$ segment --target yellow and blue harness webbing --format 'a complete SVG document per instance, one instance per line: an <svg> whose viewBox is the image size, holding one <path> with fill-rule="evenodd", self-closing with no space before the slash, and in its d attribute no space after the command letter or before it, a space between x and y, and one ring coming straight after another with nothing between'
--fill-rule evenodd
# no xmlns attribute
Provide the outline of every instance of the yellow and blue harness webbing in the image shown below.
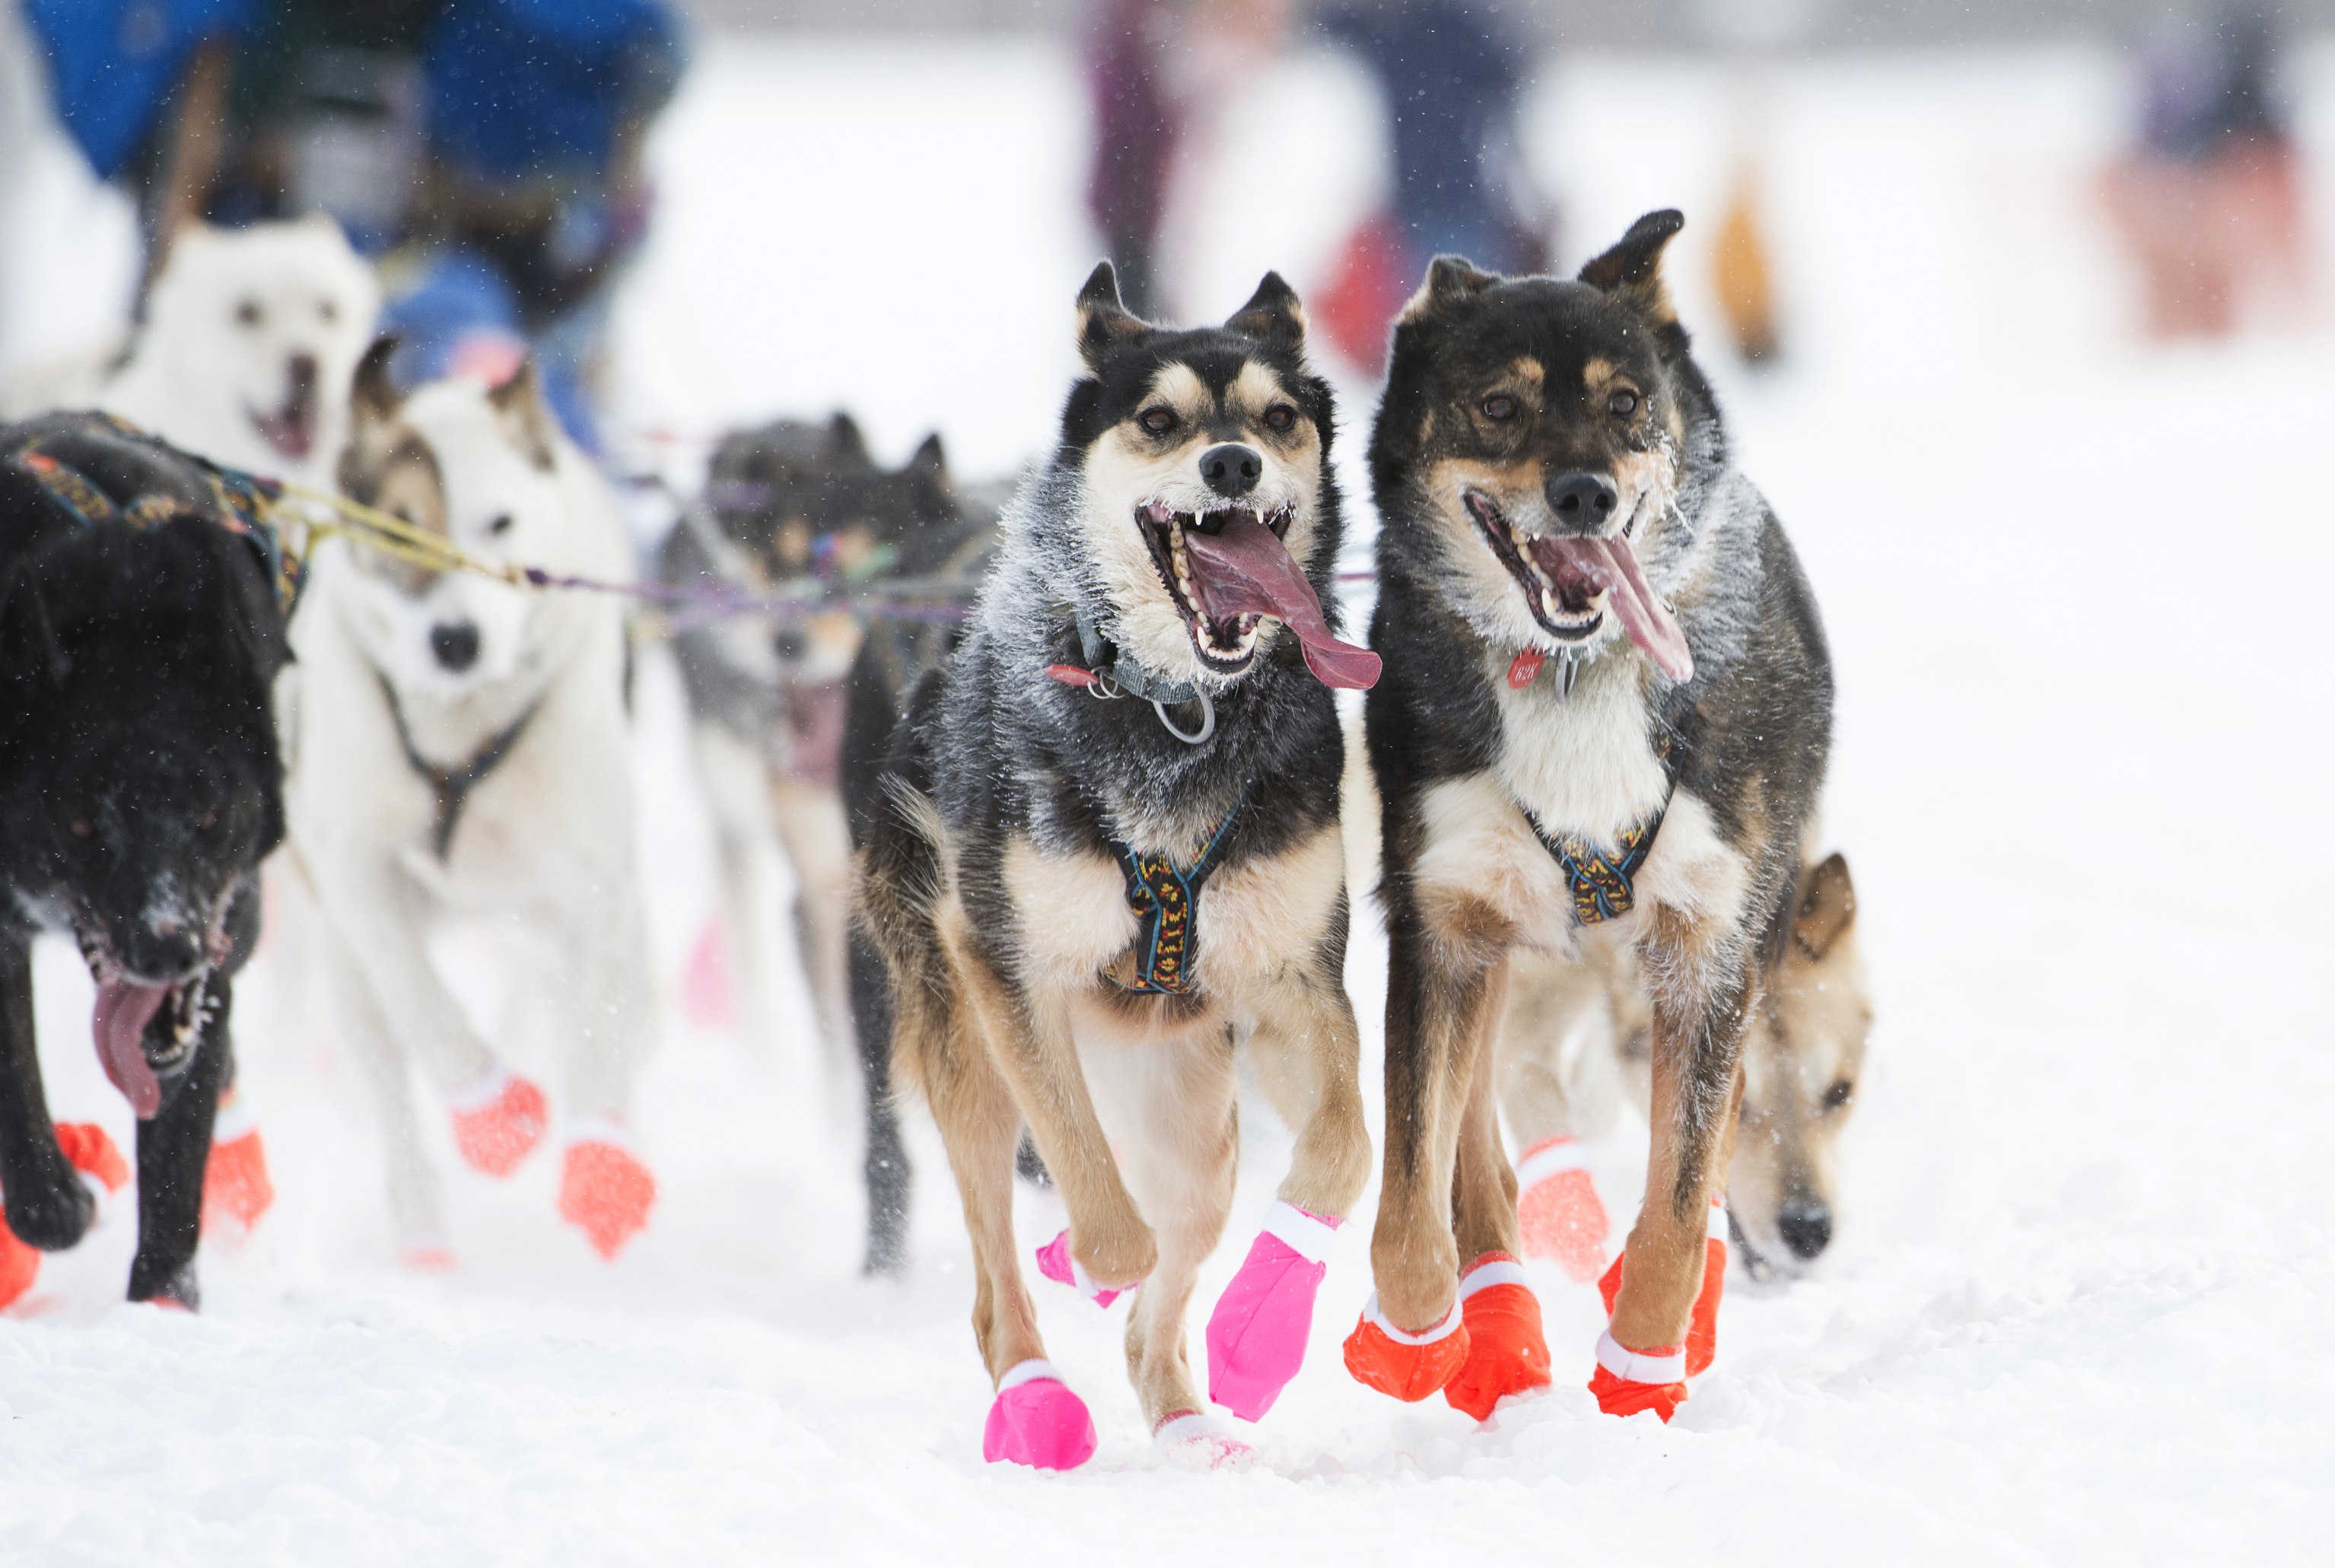
<svg viewBox="0 0 2335 1568"><path fill-rule="evenodd" d="M1202 886L1217 864L1250 790L1245 785L1196 859L1180 867L1165 853L1138 854L1115 839L1109 844L1125 878L1128 902L1139 925L1132 950L1133 974L1118 980L1129 992L1184 995L1191 992L1191 972L1197 947L1197 906Z"/></svg>

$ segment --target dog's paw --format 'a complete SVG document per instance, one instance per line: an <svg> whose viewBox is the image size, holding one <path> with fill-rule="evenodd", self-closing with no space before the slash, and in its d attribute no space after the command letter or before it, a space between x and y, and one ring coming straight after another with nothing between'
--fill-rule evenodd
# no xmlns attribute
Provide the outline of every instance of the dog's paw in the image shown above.
<svg viewBox="0 0 2335 1568"><path fill-rule="evenodd" d="M1064 1383L1048 1361L1031 1359L1009 1370L1002 1379L983 1430L983 1458L990 1463L1010 1462L1046 1470L1070 1470L1091 1457L1099 1439L1087 1407Z"/></svg>
<svg viewBox="0 0 2335 1568"><path fill-rule="evenodd" d="M483 1173L499 1177L509 1175L541 1141L548 1127L547 1101L540 1088L497 1062L485 1079L460 1095L450 1097L449 1105L457 1147L466 1162Z"/></svg>
<svg viewBox="0 0 2335 1568"><path fill-rule="evenodd" d="M1216 1302L1206 1330L1210 1399L1247 1421L1261 1420L1303 1365L1317 1292L1326 1273L1326 1253L1339 1221L1318 1217L1284 1202L1275 1202L1243 1264Z"/></svg>
<svg viewBox="0 0 2335 1568"><path fill-rule="evenodd" d="M1456 1299L1444 1319L1418 1335L1398 1329L1382 1314L1377 1295L1373 1292L1357 1325L1344 1342L1343 1358L1351 1375L1365 1385L1405 1402L1419 1402L1445 1388L1460 1370L1468 1355L1468 1335L1460 1303Z"/></svg>
<svg viewBox="0 0 2335 1568"><path fill-rule="evenodd" d="M1154 1430L1154 1439L1172 1466L1181 1469L1208 1471L1249 1469L1257 1462L1253 1447L1229 1434L1211 1417L1202 1412L1182 1411L1165 1417Z"/></svg>
<svg viewBox="0 0 2335 1568"><path fill-rule="evenodd" d="M558 1210L562 1218L582 1229L601 1258L611 1261L644 1226L658 1189L653 1173L623 1146L612 1127L571 1139L564 1156Z"/></svg>
<svg viewBox="0 0 2335 1568"><path fill-rule="evenodd" d="M132 1302L141 1302L162 1309L190 1312L199 1312L201 1297L196 1263L191 1258L159 1286L141 1291L137 1282L142 1271L133 1263L132 1287L130 1298Z"/></svg>
<svg viewBox="0 0 2335 1568"><path fill-rule="evenodd" d="M1684 1345L1686 1376L1696 1376L1708 1370L1715 1359L1717 1323L1729 1258L1727 1216L1722 1198L1713 1197L1707 1227L1704 1273L1691 1316ZM1599 1282L1599 1289L1609 1320L1615 1309L1624 1272L1625 1253L1615 1257Z"/></svg>
<svg viewBox="0 0 2335 1568"><path fill-rule="evenodd" d="M214 1126L213 1140L206 1166L201 1225L204 1237L237 1243L247 1238L275 1200L263 1140L247 1103L231 1096L223 1098Z"/></svg>
<svg viewBox="0 0 2335 1568"><path fill-rule="evenodd" d="M97 1184L85 1182L73 1166L66 1163L53 1184L45 1186L31 1183L13 1184L0 1196L8 1227L20 1241L44 1252L65 1251L77 1244L92 1226L98 1212Z"/></svg>
<svg viewBox="0 0 2335 1568"><path fill-rule="evenodd" d="M0 1225L0 1311L5 1311L24 1296L36 1281L41 1264L42 1253L20 1240L4 1225Z"/></svg>
<svg viewBox="0 0 2335 1568"><path fill-rule="evenodd" d="M114 1197L131 1183L131 1168L107 1133L95 1123L63 1123L55 1125L54 1131L59 1148L92 1199L91 1227L104 1224Z"/></svg>
<svg viewBox="0 0 2335 1568"><path fill-rule="evenodd" d="M1596 1350L1597 1364L1588 1386L1603 1412L1615 1417L1627 1417L1652 1410L1666 1424L1690 1394L1685 1379L1686 1357L1682 1346L1672 1345L1635 1351L1621 1345L1609 1331L1600 1335Z"/></svg>
<svg viewBox="0 0 2335 1568"><path fill-rule="evenodd" d="M1114 1289L1098 1285L1089 1275L1071 1252L1069 1231L1065 1229L1049 1243L1036 1251L1034 1257L1040 1274L1048 1280L1071 1287L1100 1307L1108 1308L1117 1299L1135 1288Z"/></svg>
<svg viewBox="0 0 2335 1568"><path fill-rule="evenodd" d="M1585 1283L1598 1276L1610 1231L1609 1218L1596 1191L1581 1145L1573 1138L1552 1138L1535 1145L1517 1164L1519 1228L1525 1255L1555 1261L1575 1282Z"/></svg>
<svg viewBox="0 0 2335 1568"><path fill-rule="evenodd" d="M1494 1252L1478 1258L1462 1276L1458 1294L1469 1347L1465 1363L1443 1390L1448 1403L1480 1421L1487 1419L1502 1399L1550 1385L1550 1363L1537 1301L1525 1281L1520 1265L1505 1253Z"/></svg>

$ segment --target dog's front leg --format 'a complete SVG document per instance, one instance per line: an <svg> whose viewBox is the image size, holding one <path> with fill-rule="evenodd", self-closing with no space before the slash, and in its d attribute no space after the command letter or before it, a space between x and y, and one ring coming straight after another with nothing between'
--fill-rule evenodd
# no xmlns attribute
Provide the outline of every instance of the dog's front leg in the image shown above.
<svg viewBox="0 0 2335 1568"><path fill-rule="evenodd" d="M1603 1408L1616 1415L1653 1408L1666 1420L1684 1397L1691 1321L1702 1292L1714 1192L1722 1182L1740 1092L1742 1033L1756 998L1755 980L1741 962L1711 953L1715 937L1662 910L1651 944L1665 950L1664 981L1654 984L1650 1122L1652 1136L1645 1195L1619 1264L1618 1288L1609 1296L1611 1319L1592 1386Z"/></svg>
<svg viewBox="0 0 2335 1568"><path fill-rule="evenodd" d="M966 942L961 964L968 994L996 1060L1069 1211L1071 1253L1098 1288L1129 1289L1149 1274L1158 1263L1158 1244L1123 1183L1093 1106L1071 1027L1067 998L1024 988L981 944Z"/></svg>
<svg viewBox="0 0 2335 1568"><path fill-rule="evenodd" d="M138 1123L137 1144L140 1237L127 1292L131 1301L164 1301L192 1310L200 1304L194 1259L199 1239L203 1189L220 1086L231 1072L231 978L216 972L209 982L202 1036L177 1083L166 1085L162 1105L154 1118ZM167 1011L149 1024L150 1031L168 1028Z"/></svg>
<svg viewBox="0 0 2335 1568"><path fill-rule="evenodd" d="M15 934L0 930L0 1190L5 1190L6 1222L18 1239L44 1251L69 1249L82 1239L93 1215L94 1202L60 1149L49 1114L37 1053L30 944Z"/></svg>
<svg viewBox="0 0 2335 1568"><path fill-rule="evenodd" d="M1407 1401L1425 1399L1451 1382L1467 1358L1468 1336L1456 1304L1460 1260L1453 1229L1453 1189L1463 1114L1478 1077L1491 1074L1494 1037L1506 1001L1507 925L1497 915L1465 897L1422 898L1390 875L1388 888L1390 957L1385 1072L1387 1108L1382 1188L1371 1249L1376 1297L1347 1344L1348 1367L1363 1382Z"/></svg>

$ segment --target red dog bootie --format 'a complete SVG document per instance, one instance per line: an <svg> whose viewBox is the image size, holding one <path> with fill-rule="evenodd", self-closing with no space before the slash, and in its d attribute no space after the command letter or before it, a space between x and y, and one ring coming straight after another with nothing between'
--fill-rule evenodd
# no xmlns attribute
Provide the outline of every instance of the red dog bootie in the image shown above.
<svg viewBox="0 0 2335 1568"><path fill-rule="evenodd" d="M1688 1397L1683 1348L1672 1345L1635 1351L1621 1345L1608 1331L1600 1335L1596 1350L1597 1366L1588 1386L1603 1413L1623 1418L1652 1409L1665 1424Z"/></svg>
<svg viewBox="0 0 2335 1568"><path fill-rule="evenodd" d="M206 1166L201 1226L205 1235L239 1241L247 1237L276 1199L262 1140L248 1101L232 1088L223 1094L217 1112L212 1142Z"/></svg>
<svg viewBox="0 0 2335 1568"><path fill-rule="evenodd" d="M1458 1296L1469 1347L1463 1365L1443 1390L1448 1402L1479 1421L1488 1418L1500 1399L1551 1384L1550 1363L1538 1305L1516 1259L1497 1250L1480 1256L1462 1275Z"/></svg>
<svg viewBox="0 0 2335 1568"><path fill-rule="evenodd" d="M112 1199L131 1182L131 1169L105 1130L94 1123L57 1123L53 1130L60 1151L78 1173L96 1203L91 1228L105 1222Z"/></svg>
<svg viewBox="0 0 2335 1568"><path fill-rule="evenodd" d="M0 1222L0 1311L5 1311L27 1293L36 1280L41 1265L41 1253L15 1236L4 1222Z"/></svg>
<svg viewBox="0 0 2335 1568"><path fill-rule="evenodd" d="M509 1176L541 1141L548 1126L547 1101L539 1087L512 1073L499 1060L480 1082L448 1099L456 1143L463 1159L478 1170L498 1177Z"/></svg>
<svg viewBox="0 0 2335 1568"><path fill-rule="evenodd" d="M1373 1291L1356 1326L1343 1343L1343 1359L1350 1372L1358 1381L1405 1402L1421 1401L1448 1386L1468 1360L1469 1337L1461 1302L1456 1301L1443 1321L1417 1335L1400 1330L1382 1315L1377 1293Z"/></svg>
<svg viewBox="0 0 2335 1568"><path fill-rule="evenodd" d="M597 1119L571 1131L564 1157L557 1210L563 1219L583 1230L601 1258L611 1261L643 1227L657 1194L654 1175L625 1147L623 1130L611 1121Z"/></svg>
<svg viewBox="0 0 2335 1568"><path fill-rule="evenodd" d="M1722 1198L1714 1195L1707 1224L1705 1270L1691 1319L1684 1348L1686 1375L1696 1376L1708 1370L1715 1359L1717 1321L1729 1256L1727 1212ZM1623 1257L1617 1256L1600 1282L1601 1294L1610 1319L1623 1279Z"/></svg>
<svg viewBox="0 0 2335 1568"><path fill-rule="evenodd" d="M1522 1246L1526 1256L1555 1261L1574 1282L1584 1284L1598 1276L1610 1231L1609 1220L1588 1170L1586 1150L1572 1137L1545 1139L1529 1148L1516 1167L1519 1185L1517 1205Z"/></svg>

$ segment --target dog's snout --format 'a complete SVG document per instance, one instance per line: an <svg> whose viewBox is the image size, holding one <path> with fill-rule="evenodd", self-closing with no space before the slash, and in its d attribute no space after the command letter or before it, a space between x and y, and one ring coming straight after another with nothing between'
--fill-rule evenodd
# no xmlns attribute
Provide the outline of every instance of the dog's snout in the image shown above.
<svg viewBox="0 0 2335 1568"><path fill-rule="evenodd" d="M788 627L779 631L773 635L772 645L776 656L780 662L790 663L801 660L809 651L809 642L808 634L799 628Z"/></svg>
<svg viewBox="0 0 2335 1568"><path fill-rule="evenodd" d="M1263 460L1259 450L1244 443L1226 442L1210 447L1199 456L1200 475L1212 491L1228 499L1235 499L1253 492L1262 476Z"/></svg>
<svg viewBox="0 0 2335 1568"><path fill-rule="evenodd" d="M307 396L315 390L318 378L318 363L314 356L305 353L293 355L287 360L287 373L293 394L296 398Z"/></svg>
<svg viewBox="0 0 2335 1568"><path fill-rule="evenodd" d="M1560 524L1569 530L1594 531L1602 529L1612 518L1619 504L1619 491L1613 480L1603 474L1574 470L1552 478L1545 486L1546 498Z"/></svg>
<svg viewBox="0 0 2335 1568"><path fill-rule="evenodd" d="M466 622L436 624L431 630L429 640L432 653L439 663L448 671L458 673L467 670L478 658L480 646L480 636L476 624Z"/></svg>
<svg viewBox="0 0 2335 1568"><path fill-rule="evenodd" d="M1791 1202L1778 1213L1777 1224L1779 1235L1796 1255L1805 1261L1814 1259L1826 1250L1832 1237L1833 1217L1829 1207L1818 1199Z"/></svg>

